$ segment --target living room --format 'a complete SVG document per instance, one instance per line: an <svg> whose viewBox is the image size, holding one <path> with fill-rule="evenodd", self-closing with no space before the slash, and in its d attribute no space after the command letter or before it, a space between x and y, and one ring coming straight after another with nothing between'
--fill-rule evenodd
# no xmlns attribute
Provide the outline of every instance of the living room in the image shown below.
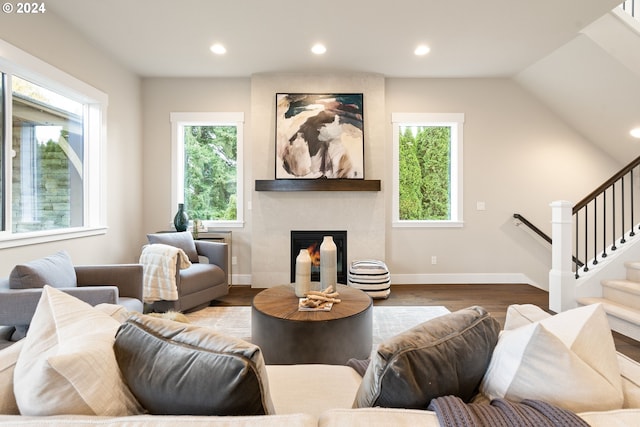
<svg viewBox="0 0 640 427"><path fill-rule="evenodd" d="M550 201L579 199L624 165L621 160L606 152L527 89L516 74L495 76L388 77L363 70L263 72L239 77L176 77L139 75L65 21L53 7L45 14L3 16L1 39L105 92L109 98L107 129L107 231L97 236L27 245L6 244L2 250L1 274L8 275L13 265L65 248L76 264L136 262L147 233L167 229L176 210L171 195L171 112L189 111L244 112L244 226L233 229L233 283L263 286L288 278L288 251L272 251L272 247L287 247L290 228L347 229L352 237L351 257L385 259L396 283L527 283L546 290L550 265L550 247L513 224L512 213L521 212L545 231L549 231ZM380 192L317 192L267 193L254 191L254 180L274 178L274 98L276 92L363 92L365 101L365 178L382 180ZM443 112L464 114L463 228L395 228L391 222L392 179L390 115L399 112ZM315 205L332 207L319 210Z"/></svg>
<svg viewBox="0 0 640 427"><path fill-rule="evenodd" d="M290 281L289 237L292 229L348 230L350 259L383 259L390 269L394 286L415 290L435 283L441 291L437 304L446 304L442 298L476 297L469 287L491 285L501 305L505 301L495 286L516 284L547 292L552 251L548 244L513 221L513 213L520 212L548 234L551 227L550 203L559 200L578 201L639 154L636 141L628 135L631 124L610 118L609 98L579 103L602 121L581 126L561 108L566 94L559 90L538 91L549 67L568 80L582 81L570 65L559 70L550 64L575 62L574 50L597 50L586 41L585 28L610 12L617 1L584 2L572 0L560 6L551 0L517 7L523 19L506 25L513 32L501 34L493 41L511 55L523 53L518 66L502 72L446 73L437 70L438 58L456 56L455 43L465 52L477 51L468 61L483 63L482 44L470 30L453 39L453 49L445 56L435 43L430 56L409 59L416 67L406 74L387 74L363 67L331 67L315 56L304 60L304 66L236 74L227 71L227 62L242 62L229 43L229 55L215 58L204 45L200 73L169 71L182 62L182 50L194 50L195 41L156 45L150 29L161 26L159 33L186 32L191 26L211 27L212 37L219 37L205 10L177 11L154 0L141 0L132 6L125 0L112 1L60 0L42 13L23 14L4 12L0 19L0 70L6 72L5 57L53 67L108 96L103 164L105 222L79 233L33 236L0 235L0 277L7 277L14 266L65 249L75 265L137 263L148 233L170 229L177 207L173 181L172 112L240 112L244 115L243 224L215 229L232 232L233 284L262 288ZM275 140L276 93L362 93L364 98L364 179L381 181L380 191L333 192L319 191L273 192L255 191L256 180L275 180L276 151ZM464 115L463 182L460 227L397 227L393 219L393 113L451 113ZM455 14L449 17L453 29L484 22L487 34L499 10L517 6L496 0L487 4L437 5L427 2L423 7L442 7ZM139 56L167 57L144 72L97 35L107 30L125 52L127 43L145 45ZM603 86L633 114L640 111L636 95L631 102L622 92L638 93L640 78L628 69L622 75L633 75L631 86L619 87L616 75L603 80ZM368 408L359 425L392 425L394 413ZM277 378L278 365L270 371L270 382L289 389L290 402L305 400L292 393L289 381L307 377L283 373ZM626 379L627 408L639 406L637 365L629 363L635 375ZM260 419L267 425L317 425L317 418L280 418ZM321 390L310 401L335 397L345 390L301 388L306 392ZM399 418L414 426L427 411L406 412ZM518 38L521 33L539 33L544 46ZM366 4L359 3L367 20L383 14ZM259 28L266 32L280 21L265 16ZM260 15L264 8L278 10L271 4L257 3L249 15ZM178 419L150 420L151 425L170 425ZM621 415L621 420L637 420L636 409ZM442 288L449 286L461 290L453 297ZM345 380L344 369L329 378ZM604 140L599 131L616 127ZM196 425L227 421L193 420ZM414 301L410 294L403 296L405 306ZM594 346L591 340L584 349L588 356ZM416 302L421 305L428 297L424 292ZM354 425L346 421L319 425ZM597 386L575 390L606 390ZM305 366L290 366L300 374ZM207 7L206 2L194 2L194 6ZM69 301L59 296L62 307ZM85 13L86 22L77 21Z"/></svg>

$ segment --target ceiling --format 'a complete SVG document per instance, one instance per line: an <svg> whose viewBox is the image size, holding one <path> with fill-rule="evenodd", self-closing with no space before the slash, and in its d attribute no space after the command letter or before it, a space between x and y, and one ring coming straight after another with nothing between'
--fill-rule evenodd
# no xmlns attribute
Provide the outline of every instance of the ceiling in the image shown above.
<svg viewBox="0 0 640 427"><path fill-rule="evenodd" d="M510 77L520 72L574 38L580 30L615 7L621 0L397 0L389 2L378 0L326 0L313 2L301 0L56 0L46 4L48 11L56 14L85 35L89 42L107 51L126 67L143 77L237 77L267 72L358 72L375 73L390 77ZM328 52L321 56L312 55L310 48L316 41L326 44ZM226 55L216 56L208 48L215 42L223 43L227 49ZM423 57L416 57L412 51L420 43L429 45L431 52Z"/></svg>

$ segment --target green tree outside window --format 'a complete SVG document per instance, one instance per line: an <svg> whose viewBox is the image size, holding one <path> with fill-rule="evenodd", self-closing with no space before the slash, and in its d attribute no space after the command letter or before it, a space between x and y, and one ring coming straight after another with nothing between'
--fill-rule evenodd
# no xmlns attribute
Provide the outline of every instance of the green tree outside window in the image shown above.
<svg viewBox="0 0 640 427"><path fill-rule="evenodd" d="M450 205L451 183L451 128L447 126L400 126L399 165L399 220L447 220L451 219Z"/></svg>
<svg viewBox="0 0 640 427"><path fill-rule="evenodd" d="M184 184L184 199L185 207L191 219L214 220L237 220L237 214L237 177L237 126L184 126L184 147L185 151Z"/></svg>

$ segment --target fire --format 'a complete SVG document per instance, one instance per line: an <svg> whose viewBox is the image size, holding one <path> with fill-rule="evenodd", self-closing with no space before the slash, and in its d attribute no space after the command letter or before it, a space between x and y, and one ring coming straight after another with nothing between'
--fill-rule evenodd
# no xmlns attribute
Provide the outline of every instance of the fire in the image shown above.
<svg viewBox="0 0 640 427"><path fill-rule="evenodd" d="M315 242L306 249L309 253L311 260L312 267L313 266L319 267L320 263L320 255L319 246L317 242Z"/></svg>

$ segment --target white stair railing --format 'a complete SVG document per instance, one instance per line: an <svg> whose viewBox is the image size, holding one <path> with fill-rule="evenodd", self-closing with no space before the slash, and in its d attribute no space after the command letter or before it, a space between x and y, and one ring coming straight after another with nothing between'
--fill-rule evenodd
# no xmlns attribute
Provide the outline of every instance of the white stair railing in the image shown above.
<svg viewBox="0 0 640 427"><path fill-rule="evenodd" d="M552 228L551 237L553 242L552 249L552 267L549 273L549 309L557 313L576 307L576 280L575 273L572 269L573 265L572 254L573 239L572 235L573 227L573 207L571 203L567 201L556 201L550 204L552 211Z"/></svg>

